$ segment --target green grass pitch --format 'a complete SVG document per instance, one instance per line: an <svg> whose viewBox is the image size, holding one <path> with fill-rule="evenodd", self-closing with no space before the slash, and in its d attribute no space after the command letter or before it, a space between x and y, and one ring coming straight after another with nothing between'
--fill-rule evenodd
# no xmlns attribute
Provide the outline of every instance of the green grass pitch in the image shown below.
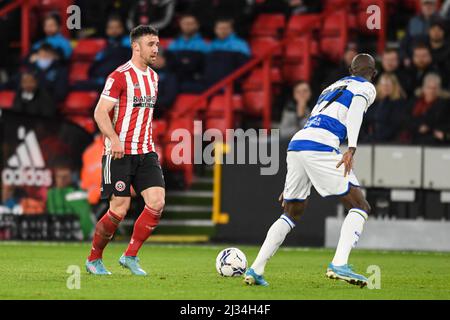
<svg viewBox="0 0 450 320"><path fill-rule="evenodd" d="M0 243L0 299L252 299L438 299L450 299L450 253L383 252L377 251L354 250L350 260L358 272L364 273L369 265L378 265L381 270L381 289L361 289L343 282L326 279L325 274L326 267L333 255L333 251L326 249L310 249L282 248L272 259L266 269L266 277L270 284L268 288L244 286L241 278L223 278L215 272L215 257L226 245L205 246L185 245L145 245L140 252L141 266L150 273L146 278L132 276L118 265L117 261L125 247L126 243L113 243L105 250L104 259L113 276L99 277L86 274L84 267L84 261L90 247L88 243L53 244L49 243ZM76 265L81 267L80 289L68 290L67 279L71 275L65 272L70 265ZM256 257L258 247L239 246L246 254L250 262Z"/></svg>

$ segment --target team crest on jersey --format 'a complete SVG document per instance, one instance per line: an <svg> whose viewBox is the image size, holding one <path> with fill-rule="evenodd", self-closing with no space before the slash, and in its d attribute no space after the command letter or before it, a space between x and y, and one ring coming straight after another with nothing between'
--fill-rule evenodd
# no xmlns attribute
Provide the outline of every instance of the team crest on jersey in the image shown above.
<svg viewBox="0 0 450 320"><path fill-rule="evenodd" d="M120 180L118 181L117 181L115 185L115 189L120 192L123 192L124 191L126 186L125 182L124 182Z"/></svg>

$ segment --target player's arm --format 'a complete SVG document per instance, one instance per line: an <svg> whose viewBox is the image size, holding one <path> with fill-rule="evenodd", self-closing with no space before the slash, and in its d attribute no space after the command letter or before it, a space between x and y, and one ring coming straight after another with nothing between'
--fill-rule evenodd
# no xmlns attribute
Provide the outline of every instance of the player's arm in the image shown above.
<svg viewBox="0 0 450 320"><path fill-rule="evenodd" d="M94 118L99 128L103 135L107 137L111 142L111 152L113 159L119 159L123 157L124 151L121 143L117 134L114 129L109 115L110 112L114 107L117 102L101 97L95 109L94 114Z"/></svg>
<svg viewBox="0 0 450 320"><path fill-rule="evenodd" d="M368 102L366 98L358 95L354 97L347 113L347 126L348 146L348 150L344 154L342 158L339 162L336 167L339 168L343 163L345 167L344 176L350 173L353 166L353 157L356 151L359 133L363 119L364 113L368 106Z"/></svg>

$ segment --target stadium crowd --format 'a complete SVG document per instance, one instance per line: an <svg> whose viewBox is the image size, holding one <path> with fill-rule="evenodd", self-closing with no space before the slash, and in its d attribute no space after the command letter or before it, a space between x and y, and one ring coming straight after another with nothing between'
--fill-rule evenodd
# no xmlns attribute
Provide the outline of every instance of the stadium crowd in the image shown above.
<svg viewBox="0 0 450 320"><path fill-rule="evenodd" d="M179 0L127 1L121 0L95 1L79 0L75 2L82 10L82 30L73 31L70 39L63 34L61 17L51 11L41 20L42 34L37 33L28 55L19 61L5 44L14 33L5 32L21 20L13 15L7 16L0 24L2 62L0 60L0 90L12 89L17 92L11 109L21 114L59 119L59 107L71 90L101 91L107 75L130 58L130 44L128 29L137 24L151 24L159 28L161 40L170 39L167 43L161 43L160 54L154 67L159 76L158 106L155 117L163 117L173 104L179 93L200 93L249 61L254 55L249 44L250 27L256 16L265 13L281 13L287 16L321 12L323 3L313 0L234 0ZM448 32L450 13L450 0L443 1L439 7L437 0L420 0L420 12L414 15L398 12L398 21L390 21L388 45L382 54L378 55L379 72L375 80L377 91L376 102L369 109L364 121L360 141L370 143L388 143L448 145L450 141L450 47ZM292 86L283 85L283 89L273 97L273 126L281 129L282 137L290 137L305 124L320 92L331 83L348 74L348 67L356 54L366 49L368 43L359 43L358 39L351 39L339 64L320 60L314 68L312 77L296 83ZM106 46L98 52L88 71L88 80L69 82L69 64L73 52L72 39L105 38ZM99 205L98 178L101 174L101 167L92 164L100 162L98 156L103 145L98 133L93 139L92 145L85 151L81 176L81 187L88 192L88 198L73 211L83 212L85 204ZM54 190L49 190L46 211L62 212L66 210L65 194L76 192L69 168L55 168ZM5 186L2 190L2 205L11 208L20 203L18 193ZM82 217L87 231L92 227L88 217Z"/></svg>

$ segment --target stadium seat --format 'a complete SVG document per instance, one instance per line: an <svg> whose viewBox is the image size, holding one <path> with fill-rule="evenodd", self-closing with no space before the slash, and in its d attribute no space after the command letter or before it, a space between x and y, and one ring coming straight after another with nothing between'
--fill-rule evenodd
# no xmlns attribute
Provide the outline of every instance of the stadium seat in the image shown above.
<svg viewBox="0 0 450 320"><path fill-rule="evenodd" d="M224 108L225 104L225 96L221 95L217 95L212 98L211 101L208 106L207 112L206 114L208 118L215 117L223 117L225 110ZM232 103L233 111L242 111L243 109L243 105L242 96L237 94L232 96Z"/></svg>
<svg viewBox="0 0 450 320"><path fill-rule="evenodd" d="M342 57L346 48L348 40L348 27L347 12L342 10L326 16L321 33L320 46L322 54L323 53L330 59L335 62L339 61Z"/></svg>
<svg viewBox="0 0 450 320"><path fill-rule="evenodd" d="M197 105L193 105L199 97L199 95L193 94L178 94L174 103L174 104L170 110L170 114L173 116L193 116L198 110L202 110L206 108L206 102L201 102Z"/></svg>
<svg viewBox="0 0 450 320"><path fill-rule="evenodd" d="M255 38L250 41L251 51L254 57L259 57L266 53L270 51L273 51L274 55L274 57L278 57L282 55L282 47L280 46L277 47L280 43L281 42L273 38L265 37L263 38ZM275 49L270 49L272 48L277 48Z"/></svg>
<svg viewBox="0 0 450 320"><path fill-rule="evenodd" d="M194 118L189 117L179 118L174 117L170 119L168 127L163 138L165 143L171 143L173 142L171 138L173 132L177 130L178 129L187 129L188 132L192 134L194 130Z"/></svg>
<svg viewBox="0 0 450 320"><path fill-rule="evenodd" d="M106 39L99 39L94 38L90 39L80 39L74 49L72 57L73 61L92 61L97 53L104 49L106 45Z"/></svg>
<svg viewBox="0 0 450 320"><path fill-rule="evenodd" d="M205 130L210 129L217 129L221 131L224 136L225 136L226 131L227 127L225 119L222 117L211 117L206 119L206 123Z"/></svg>
<svg viewBox="0 0 450 320"><path fill-rule="evenodd" d="M276 38L280 37L283 30L285 26L286 22L285 16L282 14L260 14L256 19L253 24L250 33L252 37L272 37Z"/></svg>
<svg viewBox="0 0 450 320"><path fill-rule="evenodd" d="M94 134L97 128L94 120L92 116L74 115L68 115L67 114L66 119L76 124L81 127L89 133Z"/></svg>
<svg viewBox="0 0 450 320"><path fill-rule="evenodd" d="M9 90L3 90L5 91L0 91L0 108L7 109L12 107L16 93L15 91Z"/></svg>
<svg viewBox="0 0 450 320"><path fill-rule="evenodd" d="M88 115L92 115L93 110L98 98L98 93L94 91L73 91L69 93L69 94L63 104L62 112L66 114Z"/></svg>
<svg viewBox="0 0 450 320"><path fill-rule="evenodd" d="M162 140L163 140L164 135L166 132L167 128L167 124L166 120L162 120L157 119L159 120L152 120L152 132L154 141L158 142Z"/></svg>
<svg viewBox="0 0 450 320"><path fill-rule="evenodd" d="M243 93L244 109L245 113L253 116L261 116L263 111L264 103L264 91L247 91Z"/></svg>
<svg viewBox="0 0 450 320"><path fill-rule="evenodd" d="M311 75L311 71L312 67L309 58L307 58L305 62L306 63L287 64L289 63L284 64L283 67L282 74L283 72L283 77L286 81L287 83L292 85L294 83L301 80L308 81L310 81Z"/></svg>
<svg viewBox="0 0 450 320"><path fill-rule="evenodd" d="M70 66L69 79L70 83L73 84L74 82L88 80L89 76L89 69L92 63L88 62L72 62Z"/></svg>
<svg viewBox="0 0 450 320"><path fill-rule="evenodd" d="M167 48L169 45L173 40L173 38L161 38L159 39L160 43L160 47L165 48L163 49L167 49Z"/></svg>
<svg viewBox="0 0 450 320"><path fill-rule="evenodd" d="M252 71L247 78L243 81L242 85L242 89L245 91L254 90L261 90L263 87L263 72L262 68L259 68ZM271 70L270 75L270 79L272 83L277 83L277 84L282 82L282 77L281 72L279 68L273 67Z"/></svg>
<svg viewBox="0 0 450 320"><path fill-rule="evenodd" d="M292 37L305 35L307 33L320 30L322 19L322 14L302 14L300 15L293 15L288 22L286 29L285 36L288 37Z"/></svg>

